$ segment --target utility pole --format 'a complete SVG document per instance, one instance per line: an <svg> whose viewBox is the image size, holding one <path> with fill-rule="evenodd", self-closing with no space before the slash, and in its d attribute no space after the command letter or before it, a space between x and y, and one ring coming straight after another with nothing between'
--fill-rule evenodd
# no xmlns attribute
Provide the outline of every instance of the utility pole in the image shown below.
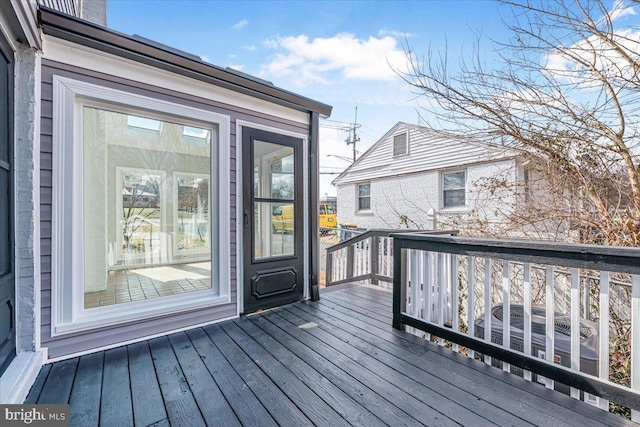
<svg viewBox="0 0 640 427"><path fill-rule="evenodd" d="M358 108L356 105L355 110L355 117L354 121L348 129L348 136L345 141L347 145L353 144L353 162L357 161L356 160L356 143L361 139L357 135L357 129L361 126L357 122L357 114Z"/></svg>

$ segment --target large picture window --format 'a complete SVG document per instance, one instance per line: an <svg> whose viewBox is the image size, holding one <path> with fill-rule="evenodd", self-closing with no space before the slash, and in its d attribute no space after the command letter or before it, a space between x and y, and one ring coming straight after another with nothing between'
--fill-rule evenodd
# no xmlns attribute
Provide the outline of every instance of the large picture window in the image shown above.
<svg viewBox="0 0 640 427"><path fill-rule="evenodd" d="M229 300L228 249L229 229L228 192L225 187L228 175L226 140L228 120L225 116L57 77L54 83L58 100L59 125L55 130L61 149L56 159L54 185L59 192L54 199L62 201L54 213L56 249L55 255L59 273L55 279L54 334L62 333L155 315Z"/></svg>

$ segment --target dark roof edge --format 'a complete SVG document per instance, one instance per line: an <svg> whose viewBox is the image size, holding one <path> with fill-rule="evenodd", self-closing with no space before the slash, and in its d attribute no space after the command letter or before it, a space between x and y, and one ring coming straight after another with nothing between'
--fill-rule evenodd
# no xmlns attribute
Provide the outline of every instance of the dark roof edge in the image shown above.
<svg viewBox="0 0 640 427"><path fill-rule="evenodd" d="M261 82L236 73L231 70L225 69L200 61L195 60L190 56L183 56L173 51L162 49L132 37L96 24L67 15L49 8L41 6L39 10L39 20L42 30L46 34L150 65L219 86L264 100L305 112L317 112L323 117L328 117L331 113L332 107L328 105Z"/></svg>

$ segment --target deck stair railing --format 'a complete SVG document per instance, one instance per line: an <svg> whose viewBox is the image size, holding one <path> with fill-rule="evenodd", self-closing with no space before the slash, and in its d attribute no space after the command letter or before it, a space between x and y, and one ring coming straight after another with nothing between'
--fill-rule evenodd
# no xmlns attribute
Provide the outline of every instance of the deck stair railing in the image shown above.
<svg viewBox="0 0 640 427"><path fill-rule="evenodd" d="M330 286L359 281L367 281L372 284L385 286L386 283L390 288L393 281L393 243L392 234L407 231L405 230L389 230L374 229L361 232L351 232L354 236L340 243L327 248L326 267L326 285ZM457 233L454 231L416 230L415 233L423 234L452 235Z"/></svg>
<svg viewBox="0 0 640 427"><path fill-rule="evenodd" d="M393 234L393 324L395 328L406 329L467 355L560 391L604 409L630 413L633 422L640 419L640 249L540 242L496 240L417 234Z"/></svg>

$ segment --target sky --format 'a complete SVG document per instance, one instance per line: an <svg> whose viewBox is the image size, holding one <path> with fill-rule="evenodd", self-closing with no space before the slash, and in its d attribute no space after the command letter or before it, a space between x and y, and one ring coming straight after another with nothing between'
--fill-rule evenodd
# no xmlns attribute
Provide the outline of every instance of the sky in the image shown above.
<svg viewBox="0 0 640 427"><path fill-rule="evenodd" d="M349 164L353 147L344 143L348 136L345 128L355 121L356 105L359 141L357 145L358 156L378 140L399 121L421 124L420 117L428 114L411 88L396 72L405 69L404 46L408 45L420 55L445 51L454 65L459 58L469 56L474 48L478 33L485 38L501 38L506 36L501 11L495 2L479 0L469 1L390 1L220 1L198 0L108 0L108 27L127 34L137 34L199 56L204 60L218 66L233 68L269 81L279 87L333 106L331 118L321 121L320 138L320 197L337 194L330 182Z"/></svg>

